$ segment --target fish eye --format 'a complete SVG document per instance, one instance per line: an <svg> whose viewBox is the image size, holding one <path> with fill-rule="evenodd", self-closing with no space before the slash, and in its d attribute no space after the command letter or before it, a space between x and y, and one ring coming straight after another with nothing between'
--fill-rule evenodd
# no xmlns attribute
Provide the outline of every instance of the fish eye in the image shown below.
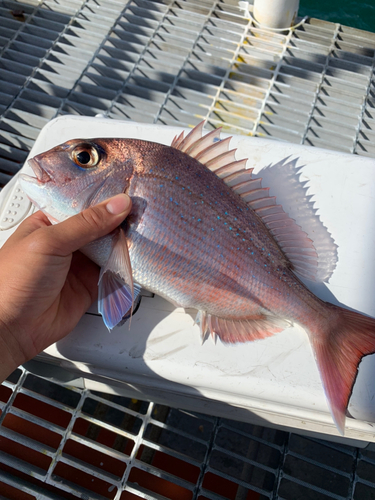
<svg viewBox="0 0 375 500"><path fill-rule="evenodd" d="M97 165L100 159L99 152L95 147L90 144L81 144L74 149L71 154L73 160L79 167L84 168L91 168Z"/></svg>

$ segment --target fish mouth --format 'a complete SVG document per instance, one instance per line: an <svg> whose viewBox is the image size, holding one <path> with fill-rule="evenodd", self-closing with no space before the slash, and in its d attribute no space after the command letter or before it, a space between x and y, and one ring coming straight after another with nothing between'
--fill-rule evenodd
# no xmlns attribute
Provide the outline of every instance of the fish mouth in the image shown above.
<svg viewBox="0 0 375 500"><path fill-rule="evenodd" d="M31 167L35 175L38 182L41 183L46 183L53 180L52 179L50 175L49 175L43 167L41 167L37 160L34 158L28 160L28 163Z"/></svg>

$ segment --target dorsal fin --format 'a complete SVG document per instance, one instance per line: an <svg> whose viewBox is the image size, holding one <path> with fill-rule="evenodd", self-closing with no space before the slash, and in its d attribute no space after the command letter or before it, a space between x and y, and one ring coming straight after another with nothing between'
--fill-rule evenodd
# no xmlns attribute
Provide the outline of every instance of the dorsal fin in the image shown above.
<svg viewBox="0 0 375 500"><path fill-rule="evenodd" d="M197 125L197 126L193 128L191 132L184 138L184 135L177 137L172 141L172 146L184 152L193 144L202 139L202 131L204 124L204 120Z"/></svg>
<svg viewBox="0 0 375 500"><path fill-rule="evenodd" d="M312 241L296 222L285 213L281 205L276 205L276 197L269 195L269 188L262 187L262 178L252 178L252 169L246 169L246 159L240 160L235 159L235 150L229 150L230 137L219 141L220 129L215 129L202 137L204 122L200 122L184 139L183 133L173 139L172 146L194 157L214 172L235 192L249 205L262 220L293 266L294 271L303 277L314 280L327 279L327 275L322 278L318 271L318 255ZM322 259L329 259L324 254Z"/></svg>
<svg viewBox="0 0 375 500"><path fill-rule="evenodd" d="M221 129L219 128L211 131L204 136L190 147L188 151L186 151L189 155L194 157L199 160L203 155L208 153L210 149L219 145L223 152L228 151L229 141L225 141L227 140L220 141L220 133Z"/></svg>
<svg viewBox="0 0 375 500"><path fill-rule="evenodd" d="M237 160L227 164L222 167L219 167L215 164L210 166L209 168L214 172L215 172L218 177L223 178L241 169L245 169L247 161L247 159L243 159L241 160ZM253 169L248 169L248 173L251 173Z"/></svg>

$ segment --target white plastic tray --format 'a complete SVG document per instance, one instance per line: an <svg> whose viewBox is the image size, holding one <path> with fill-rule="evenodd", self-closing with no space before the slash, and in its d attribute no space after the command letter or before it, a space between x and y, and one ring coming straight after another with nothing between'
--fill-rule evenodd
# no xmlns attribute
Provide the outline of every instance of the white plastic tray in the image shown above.
<svg viewBox="0 0 375 500"><path fill-rule="evenodd" d="M319 376L305 331L291 327L269 339L228 347L210 340L201 346L198 326L194 326L194 313L184 311L155 296L143 298L140 308L132 320L131 327L127 324L108 333L100 317L87 313L77 327L68 337L48 348L40 358L71 371L77 383L88 387L152 400L236 419L247 420L266 425L277 425L309 432L331 435L331 439L338 435L328 409ZM288 157L295 161L299 190L306 181L307 195L311 195L322 221L338 245L338 263L329 284L308 284L320 298L375 316L375 267L373 253L375 246L375 222L373 203L375 188L375 160L367 158L259 138L235 136L230 144L237 149L237 158L249 157L248 166L265 179L262 185L271 187L271 193L297 221L303 225L298 204L290 202L292 192L281 183L282 169L266 168ZM132 137L169 144L180 128L64 115L48 123L41 132L31 152L31 157L71 138L116 137ZM375 422L375 358L373 354L362 361L348 409L355 419L347 418L345 436L356 440L375 441L374 424L365 421ZM22 218L32 210L22 199L20 203L16 176L0 193L0 245L6 240L14 229L18 218ZM25 164L22 172L32 171ZM20 207L11 206L16 200ZM57 376L51 370L49 376Z"/></svg>

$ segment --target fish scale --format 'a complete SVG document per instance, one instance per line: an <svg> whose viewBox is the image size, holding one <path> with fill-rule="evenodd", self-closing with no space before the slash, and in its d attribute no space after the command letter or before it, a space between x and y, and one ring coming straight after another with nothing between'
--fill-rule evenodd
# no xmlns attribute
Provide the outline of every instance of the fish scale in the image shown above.
<svg viewBox="0 0 375 500"><path fill-rule="evenodd" d="M147 200L147 209L142 217L142 223L135 232L129 231L130 253L134 279L144 286L184 307L193 307L233 319L245 319L269 309L266 305L272 295L273 314L284 317L286 312L294 321L299 319L295 302L293 317L286 306L285 299L293 286L301 287L295 275L290 272L284 255L271 237L264 225L248 206L214 174L197 161L170 147L137 141L128 142L141 152L141 165L136 165L128 192L131 197L141 197ZM180 279L172 276L172 269L177 269L183 281L183 292ZM162 262L162 268L156 272L151 272L155 262ZM152 243L160 251L151 251L149 255L145 248ZM319 300L304 288L309 299ZM169 253L164 252L167 241ZM169 168L160 167L164 162ZM146 244L142 241L140 237L147 240ZM205 284L201 284L203 275ZM137 260L136 255L143 257Z"/></svg>
<svg viewBox="0 0 375 500"><path fill-rule="evenodd" d="M358 313L321 301L304 285L292 270L293 268L304 278L318 277L319 258L312 242L261 184L261 179L251 179L251 169L245 170L245 160L235 160L234 151L229 151L229 139L218 141L219 131L212 131L201 138L203 122L185 137L183 133L168 146L134 139L73 139L29 160L36 177L20 176L21 186L35 204L42 207L51 220L60 221L120 192L127 192L132 199L133 209L126 221L112 234L82 249L84 253L101 266L99 285L99 309L109 330L132 313L134 300L139 292L139 285L164 297L176 305L199 310L201 335L216 335L225 343L243 342L266 338L293 324L300 324L308 334L333 418L340 432L344 432L346 409L361 358L375 351L375 320ZM330 262L327 271L335 267Z"/></svg>

